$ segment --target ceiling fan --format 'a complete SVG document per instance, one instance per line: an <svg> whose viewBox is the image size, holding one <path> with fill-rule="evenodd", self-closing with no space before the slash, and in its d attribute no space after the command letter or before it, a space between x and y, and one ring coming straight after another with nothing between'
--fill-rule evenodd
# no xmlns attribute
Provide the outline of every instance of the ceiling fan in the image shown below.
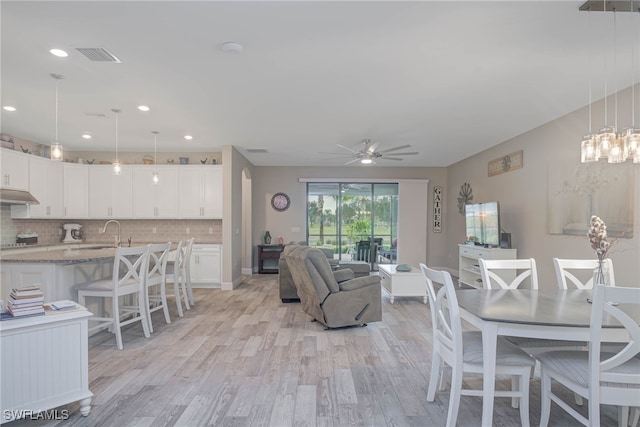
<svg viewBox="0 0 640 427"><path fill-rule="evenodd" d="M395 156L414 155L420 154L417 152L397 152L410 147L410 145L403 145L390 148L384 150L376 151L380 143L373 143L371 139L363 139L360 144L362 146L358 149L354 149L340 144L335 144L339 147L349 152L349 154L345 153L339 153L339 155L353 156L353 159L345 163L346 165L354 163L359 161L362 164L372 164L379 159L397 161L404 160L401 158ZM329 153L333 155L338 153Z"/></svg>

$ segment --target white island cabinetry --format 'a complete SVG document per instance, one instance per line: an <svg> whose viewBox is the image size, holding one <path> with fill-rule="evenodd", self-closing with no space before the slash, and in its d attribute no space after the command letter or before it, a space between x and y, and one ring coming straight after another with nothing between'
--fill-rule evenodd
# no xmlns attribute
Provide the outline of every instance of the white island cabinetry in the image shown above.
<svg viewBox="0 0 640 427"><path fill-rule="evenodd" d="M459 285L465 285L482 289L483 285L480 271L479 262L480 258L489 260L506 259L517 259L517 249L486 248L479 246L474 246L463 244L459 244ZM515 277L515 272L509 271L497 271L496 273L508 282L512 281Z"/></svg>
<svg viewBox="0 0 640 427"><path fill-rule="evenodd" d="M218 244L194 244L192 250L190 261L191 284L195 287L203 288L206 287L215 287L221 284L221 251L222 245Z"/></svg>

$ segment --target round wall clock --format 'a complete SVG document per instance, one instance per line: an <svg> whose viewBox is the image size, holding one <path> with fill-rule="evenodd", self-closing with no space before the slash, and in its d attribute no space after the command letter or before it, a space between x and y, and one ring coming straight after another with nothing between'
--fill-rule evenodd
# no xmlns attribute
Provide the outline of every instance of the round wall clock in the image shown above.
<svg viewBox="0 0 640 427"><path fill-rule="evenodd" d="M274 209L280 212L282 212L288 209L290 205L290 199L288 195L279 191L278 193L274 194L271 200L271 204Z"/></svg>

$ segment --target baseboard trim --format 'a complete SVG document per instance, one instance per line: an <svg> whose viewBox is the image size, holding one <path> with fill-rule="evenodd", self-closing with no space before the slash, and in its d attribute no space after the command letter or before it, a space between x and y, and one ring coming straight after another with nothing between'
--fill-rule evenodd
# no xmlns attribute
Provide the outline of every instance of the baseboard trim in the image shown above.
<svg viewBox="0 0 640 427"><path fill-rule="evenodd" d="M253 269L251 268L242 268L241 273L243 275L252 275L253 273Z"/></svg>

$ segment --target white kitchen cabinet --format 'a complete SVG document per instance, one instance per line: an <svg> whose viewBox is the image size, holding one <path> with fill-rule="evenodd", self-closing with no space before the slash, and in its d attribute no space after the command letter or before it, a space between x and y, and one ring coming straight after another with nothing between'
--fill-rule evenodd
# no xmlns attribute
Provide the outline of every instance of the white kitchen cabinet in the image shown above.
<svg viewBox="0 0 640 427"><path fill-rule="evenodd" d="M64 208L63 217L66 218L80 219L88 217L88 170L87 165L73 164L64 164L63 168L64 182Z"/></svg>
<svg viewBox="0 0 640 427"><path fill-rule="evenodd" d="M194 166L186 168L180 168L178 172L179 196L179 218L222 218L222 166Z"/></svg>
<svg viewBox="0 0 640 427"><path fill-rule="evenodd" d="M178 218L178 195L177 170L175 166L141 166L133 168L133 216L136 218L146 218L150 219L167 218ZM152 172L157 171L159 175L159 179L158 183L154 183L152 179Z"/></svg>
<svg viewBox="0 0 640 427"><path fill-rule="evenodd" d="M12 150L6 149L2 149L0 152L0 165L1 173L0 188L29 191L29 155Z"/></svg>
<svg viewBox="0 0 640 427"><path fill-rule="evenodd" d="M133 172L131 167L124 166L119 175L114 175L112 166L88 166L89 183L88 206L90 218L129 218L133 217Z"/></svg>
<svg viewBox="0 0 640 427"><path fill-rule="evenodd" d="M192 250L190 261L191 282L193 287L212 287L221 283L221 245L217 244L194 244Z"/></svg>
<svg viewBox="0 0 640 427"><path fill-rule="evenodd" d="M41 203L37 205L11 205L11 214L12 218L36 218L51 219L62 218L64 209L63 200L64 187L63 168L63 163L32 155L29 159L29 192Z"/></svg>
<svg viewBox="0 0 640 427"><path fill-rule="evenodd" d="M459 285L464 284L476 288L483 288L483 286L479 264L479 258L490 260L495 259L517 259L517 249L486 248L479 246L474 246L463 244L459 244ZM515 278L515 272L506 270L504 271L496 271L497 274L509 283Z"/></svg>

